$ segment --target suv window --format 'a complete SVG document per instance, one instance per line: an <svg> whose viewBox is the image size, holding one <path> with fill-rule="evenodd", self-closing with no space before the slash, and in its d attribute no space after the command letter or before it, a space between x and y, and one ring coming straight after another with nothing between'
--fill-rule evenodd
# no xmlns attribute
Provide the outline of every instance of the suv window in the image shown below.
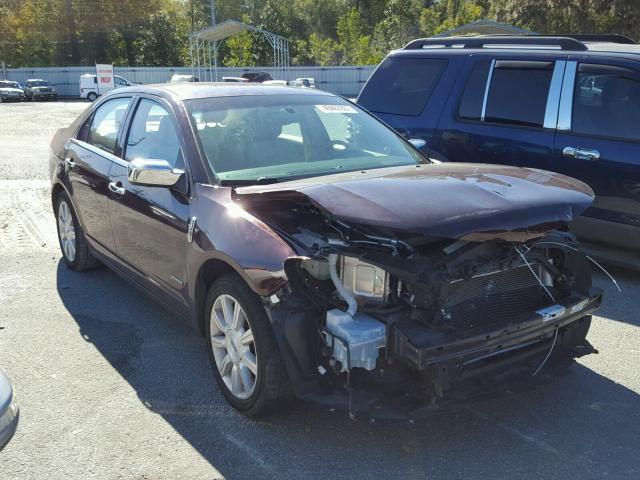
<svg viewBox="0 0 640 480"><path fill-rule="evenodd" d="M88 137L87 142L110 153L114 153L116 145L118 132L132 98L117 98L106 102L100 105L94 113Z"/></svg>
<svg viewBox="0 0 640 480"><path fill-rule="evenodd" d="M538 127L543 127L548 93L553 71L553 62L535 61L508 61L500 60L496 61L493 69L490 73L491 62L487 60L481 60L473 67L462 95L458 111L458 115L462 118L497 123ZM482 110L486 96L484 119L482 117ZM486 89L487 80L490 83L488 93Z"/></svg>
<svg viewBox="0 0 640 480"><path fill-rule="evenodd" d="M421 59L389 57L381 64L369 81L358 99L358 103L373 112L412 116L416 116L421 113L432 94L448 62L443 59Z"/></svg>
<svg viewBox="0 0 640 480"><path fill-rule="evenodd" d="M461 99L458 110L458 114L461 118L475 120L481 120L482 109L487 81L491 62L490 60L481 60L475 64L470 73L463 93Z"/></svg>
<svg viewBox="0 0 640 480"><path fill-rule="evenodd" d="M485 112L485 121L500 123L539 127L543 126L547 100L553 69L553 62L529 62L497 61L491 77Z"/></svg>
<svg viewBox="0 0 640 480"><path fill-rule="evenodd" d="M142 99L137 108L128 135L125 159L130 160L137 158L166 160L172 167L179 168L184 167L179 139L173 119L167 110L156 102L146 99Z"/></svg>
<svg viewBox="0 0 640 480"><path fill-rule="evenodd" d="M576 133L601 136L623 138L640 142L640 76L637 72L625 68L609 66L588 64L580 64L578 71L574 89L572 116L572 131Z"/></svg>

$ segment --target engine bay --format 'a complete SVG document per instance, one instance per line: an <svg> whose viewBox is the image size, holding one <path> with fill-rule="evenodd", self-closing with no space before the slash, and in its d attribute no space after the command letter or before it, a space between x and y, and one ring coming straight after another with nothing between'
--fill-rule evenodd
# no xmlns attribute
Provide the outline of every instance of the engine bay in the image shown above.
<svg viewBox="0 0 640 480"><path fill-rule="evenodd" d="M588 315L600 302L599 293L592 288L590 265L571 234L548 226L537 233L525 232L526 241L513 241L513 232L483 232L483 240L441 238L359 225L339 220L311 203L272 199L267 203L256 202L248 204L249 211L284 238L299 255L284 261L288 284L277 294L278 302L267 305L282 349L291 355L288 370L301 394L330 389L350 391L359 378L387 377L388 383L407 386L424 397L438 398L465 372L485 360L556 348L557 339L549 346L551 339L561 333L560 343L571 343L587 350ZM566 330L578 323L580 333L566 334Z"/></svg>

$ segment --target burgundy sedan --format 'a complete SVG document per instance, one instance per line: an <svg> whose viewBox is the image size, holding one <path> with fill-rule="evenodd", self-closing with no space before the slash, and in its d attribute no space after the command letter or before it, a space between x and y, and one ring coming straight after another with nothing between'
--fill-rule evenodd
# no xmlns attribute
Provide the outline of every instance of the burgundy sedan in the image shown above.
<svg viewBox="0 0 640 480"><path fill-rule="evenodd" d="M558 358L572 358L592 351L586 337L592 311L601 303L601 293L591 286L589 263L566 226L592 203L593 193L587 185L565 176L535 169L432 161L363 109L337 96L319 91L270 86L219 84L180 84L117 89L92 104L72 125L57 132L51 146L52 199L64 262L78 272L104 263L178 315L188 318L207 338L214 376L230 405L251 416L279 406L286 397L295 396L366 411L390 401L414 407L438 402L475 379L530 378Z"/></svg>

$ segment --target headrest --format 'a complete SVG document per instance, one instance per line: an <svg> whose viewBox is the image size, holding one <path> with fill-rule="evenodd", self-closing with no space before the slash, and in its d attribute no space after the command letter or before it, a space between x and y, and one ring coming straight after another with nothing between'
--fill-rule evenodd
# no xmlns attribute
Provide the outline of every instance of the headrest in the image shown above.
<svg viewBox="0 0 640 480"><path fill-rule="evenodd" d="M216 110L206 111L202 112L202 118L205 123L221 123L227 118L228 114L228 110Z"/></svg>
<svg viewBox="0 0 640 480"><path fill-rule="evenodd" d="M623 100L629 96L629 81L623 78L617 77L607 79L602 88L602 102L604 106L612 102Z"/></svg>

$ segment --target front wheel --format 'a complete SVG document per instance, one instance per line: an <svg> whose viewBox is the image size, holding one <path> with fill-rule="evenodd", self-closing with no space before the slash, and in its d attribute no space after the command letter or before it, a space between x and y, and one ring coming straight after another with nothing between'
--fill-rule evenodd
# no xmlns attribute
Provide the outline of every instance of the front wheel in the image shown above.
<svg viewBox="0 0 640 480"><path fill-rule="evenodd" d="M94 102L97 98L97 94L93 92L91 92L87 95L87 98L90 102Z"/></svg>
<svg viewBox="0 0 640 480"><path fill-rule="evenodd" d="M209 290L206 303L205 329L209 346L209 352L215 378L225 397L232 406L246 415L254 416L266 413L277 408L279 401L289 396L289 387L288 378L284 369L269 320L260 299L237 274L229 274L218 279Z"/></svg>

